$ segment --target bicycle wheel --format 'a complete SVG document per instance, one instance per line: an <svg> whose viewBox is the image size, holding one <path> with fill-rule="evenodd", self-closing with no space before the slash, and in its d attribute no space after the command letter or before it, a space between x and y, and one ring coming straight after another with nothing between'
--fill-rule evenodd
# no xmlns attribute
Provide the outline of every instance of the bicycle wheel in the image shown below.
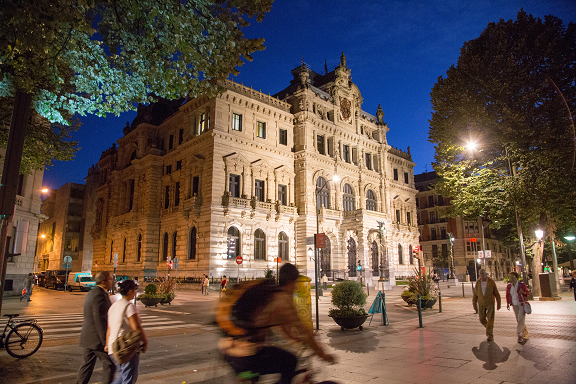
<svg viewBox="0 0 576 384"><path fill-rule="evenodd" d="M10 355L16 358L23 358L33 355L40 347L43 340L43 333L40 327L32 323L20 323L8 333L5 344L5 348Z"/></svg>

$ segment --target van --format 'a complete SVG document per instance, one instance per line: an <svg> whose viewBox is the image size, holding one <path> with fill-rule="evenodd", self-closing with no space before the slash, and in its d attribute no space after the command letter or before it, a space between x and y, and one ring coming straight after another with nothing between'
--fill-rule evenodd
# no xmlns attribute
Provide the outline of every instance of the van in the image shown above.
<svg viewBox="0 0 576 384"><path fill-rule="evenodd" d="M64 284L66 280L66 270L47 270L45 274L45 279L44 286L47 288L51 288L55 289L64 288Z"/></svg>
<svg viewBox="0 0 576 384"><path fill-rule="evenodd" d="M69 291L71 292L75 289L82 291L88 291L96 286L96 283L92 277L92 274L89 272L72 272L68 274L67 286Z"/></svg>

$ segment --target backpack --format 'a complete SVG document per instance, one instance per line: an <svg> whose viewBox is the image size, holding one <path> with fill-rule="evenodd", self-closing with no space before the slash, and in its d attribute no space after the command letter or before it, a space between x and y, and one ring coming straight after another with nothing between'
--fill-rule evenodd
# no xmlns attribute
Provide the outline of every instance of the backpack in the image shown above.
<svg viewBox="0 0 576 384"><path fill-rule="evenodd" d="M274 280L266 279L257 279L259 280L247 281L234 285L232 289L226 291L226 295L219 303L216 313L216 321L218 325L225 334L236 338L249 336L266 327L256 327L253 325L255 315L269 304L275 293L280 291Z"/></svg>

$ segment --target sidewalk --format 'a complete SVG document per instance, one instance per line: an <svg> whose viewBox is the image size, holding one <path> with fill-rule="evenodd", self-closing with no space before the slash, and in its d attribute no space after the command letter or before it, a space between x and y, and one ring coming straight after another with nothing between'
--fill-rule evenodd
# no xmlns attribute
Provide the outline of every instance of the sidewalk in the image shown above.
<svg viewBox="0 0 576 384"><path fill-rule="evenodd" d="M363 331L356 330L340 331L339 327L329 319L321 317L319 336L322 341L337 358L337 365L319 364L321 368L315 379L349 384L414 383L475 383L479 384L504 383L537 383L572 384L576 382L576 365L573 360L576 353L576 303L571 292L564 292L560 301L533 301L533 313L527 317L526 324L532 336L523 344L518 344L515 332L516 323L513 311L507 311L504 298L502 309L496 313L494 342L487 343L484 330L472 308L470 293L464 298L452 297L443 301L443 313L428 313L424 320L424 328L418 328L418 318L400 322L391 317L389 326L380 325L381 315L375 316L370 327L367 320ZM139 382L155 384L166 383L234 383L232 371L218 359L210 363L196 364L192 363L186 368L168 369L161 373L140 375Z"/></svg>

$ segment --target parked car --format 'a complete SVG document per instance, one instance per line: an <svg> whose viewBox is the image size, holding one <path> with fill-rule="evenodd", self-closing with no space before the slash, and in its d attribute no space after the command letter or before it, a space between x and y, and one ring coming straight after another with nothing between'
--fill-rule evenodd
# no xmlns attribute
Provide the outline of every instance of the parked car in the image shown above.
<svg viewBox="0 0 576 384"><path fill-rule="evenodd" d="M88 291L96 286L96 283L93 278L91 272L72 272L68 274L67 289L71 292L75 289L82 291Z"/></svg>
<svg viewBox="0 0 576 384"><path fill-rule="evenodd" d="M66 270L47 270L45 277L45 287L50 288L56 289L63 288L66 280Z"/></svg>
<svg viewBox="0 0 576 384"><path fill-rule="evenodd" d="M36 275L36 285L44 287L45 285L45 272L37 272Z"/></svg>

